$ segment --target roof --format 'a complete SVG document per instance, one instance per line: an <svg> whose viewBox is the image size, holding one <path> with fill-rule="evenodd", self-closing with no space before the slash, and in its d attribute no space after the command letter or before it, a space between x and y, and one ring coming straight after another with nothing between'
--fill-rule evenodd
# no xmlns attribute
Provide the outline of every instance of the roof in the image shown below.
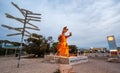
<svg viewBox="0 0 120 73"><path fill-rule="evenodd" d="M7 45L6 46L2 46L2 48L7 49L18 49L19 47L19 46Z"/></svg>

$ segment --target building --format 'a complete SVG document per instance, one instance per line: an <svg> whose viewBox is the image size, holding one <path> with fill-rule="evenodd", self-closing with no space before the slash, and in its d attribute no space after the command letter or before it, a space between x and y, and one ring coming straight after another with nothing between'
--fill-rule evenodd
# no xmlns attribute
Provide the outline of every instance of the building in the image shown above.
<svg viewBox="0 0 120 73"><path fill-rule="evenodd" d="M107 52L107 49L105 48L90 48L90 52L92 53L96 53L99 52L103 53Z"/></svg>
<svg viewBox="0 0 120 73"><path fill-rule="evenodd" d="M19 48L18 50L19 46L15 46L9 43L6 43L2 42L1 44L0 42L0 55L5 55L16 54L19 50Z"/></svg>

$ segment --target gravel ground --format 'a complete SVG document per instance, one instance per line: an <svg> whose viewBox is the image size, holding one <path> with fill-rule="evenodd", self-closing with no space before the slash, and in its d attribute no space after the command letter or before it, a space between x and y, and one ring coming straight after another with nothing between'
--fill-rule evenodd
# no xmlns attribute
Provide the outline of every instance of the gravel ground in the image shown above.
<svg viewBox="0 0 120 73"><path fill-rule="evenodd" d="M44 62L42 61L44 61L43 58L31 58L33 59L22 58L20 62L20 68L18 68L16 67L17 61L18 60L14 57L0 57L0 73L52 73L58 69L58 64L52 64ZM74 71L78 73L120 73L120 63L111 63L104 61L106 60L94 59L89 59L89 62L81 64L75 65L73 67Z"/></svg>
<svg viewBox="0 0 120 73"><path fill-rule="evenodd" d="M0 73L52 73L58 68L57 64L44 63L42 58L36 58L30 59L22 58L20 62L20 68L18 68L16 67L17 63L17 59L13 57L3 57L5 58L0 58Z"/></svg>
<svg viewBox="0 0 120 73"><path fill-rule="evenodd" d="M105 61L107 60L102 60L98 59L100 60L94 59L89 59L89 62L87 63L77 65L73 66L75 71L77 71L77 73L120 73L120 63L112 63Z"/></svg>

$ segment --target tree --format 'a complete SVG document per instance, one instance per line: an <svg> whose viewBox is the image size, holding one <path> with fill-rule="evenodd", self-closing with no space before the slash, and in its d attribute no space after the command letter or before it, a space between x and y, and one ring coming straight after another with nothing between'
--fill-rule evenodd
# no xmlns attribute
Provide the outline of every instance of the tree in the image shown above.
<svg viewBox="0 0 120 73"><path fill-rule="evenodd" d="M20 46L20 43L18 42L9 42L15 46ZM24 43L23 45L25 45Z"/></svg>
<svg viewBox="0 0 120 73"><path fill-rule="evenodd" d="M69 50L70 54L77 54L77 46L75 45L69 45ZM57 46L58 42L55 42L52 44L51 51L54 55L57 51Z"/></svg>
<svg viewBox="0 0 120 73"><path fill-rule="evenodd" d="M51 51L54 55L57 51L57 46L58 42L55 42L52 44Z"/></svg>
<svg viewBox="0 0 120 73"><path fill-rule="evenodd" d="M70 51L69 49L70 54L77 54L77 46L75 45L69 45L69 47Z"/></svg>
<svg viewBox="0 0 120 73"><path fill-rule="evenodd" d="M47 39L44 38L46 37L44 37L41 35L40 35L33 33L31 38L29 38L25 41L29 44L25 47L25 51L29 54L34 54L34 56L38 55L38 57L41 56L45 56L43 55L49 52L49 50L48 52L49 48L49 44Z"/></svg>

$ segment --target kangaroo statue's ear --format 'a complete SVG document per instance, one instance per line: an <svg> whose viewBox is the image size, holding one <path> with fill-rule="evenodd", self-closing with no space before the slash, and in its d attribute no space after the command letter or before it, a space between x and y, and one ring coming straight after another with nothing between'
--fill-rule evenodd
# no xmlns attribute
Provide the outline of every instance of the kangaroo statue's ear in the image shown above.
<svg viewBox="0 0 120 73"><path fill-rule="evenodd" d="M66 26L62 28L64 29L62 30L68 30L67 26Z"/></svg>
<svg viewBox="0 0 120 73"><path fill-rule="evenodd" d="M68 28L67 27L66 25L64 28L63 26L63 30Z"/></svg>

